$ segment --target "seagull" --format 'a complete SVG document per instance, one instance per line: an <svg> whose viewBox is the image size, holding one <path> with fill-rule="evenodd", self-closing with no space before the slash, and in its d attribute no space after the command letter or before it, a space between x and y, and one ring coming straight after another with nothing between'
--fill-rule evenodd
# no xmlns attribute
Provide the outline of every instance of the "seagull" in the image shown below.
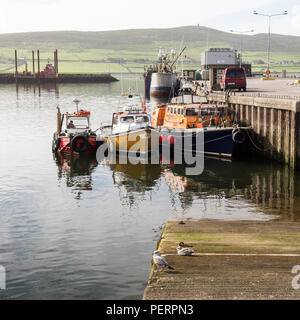
<svg viewBox="0 0 300 320"><path fill-rule="evenodd" d="M193 246L189 244L185 244L184 242L180 242L178 245L180 246L178 247L193 247Z"/></svg>
<svg viewBox="0 0 300 320"><path fill-rule="evenodd" d="M191 256L194 252L194 250L188 248L184 248L180 246L178 247L177 248L177 254L181 256Z"/></svg>
<svg viewBox="0 0 300 320"><path fill-rule="evenodd" d="M174 270L174 268L170 266L165 258L160 255L160 251L156 250L155 252L154 250L153 256L153 260L155 265L159 268L167 268L171 270Z"/></svg>

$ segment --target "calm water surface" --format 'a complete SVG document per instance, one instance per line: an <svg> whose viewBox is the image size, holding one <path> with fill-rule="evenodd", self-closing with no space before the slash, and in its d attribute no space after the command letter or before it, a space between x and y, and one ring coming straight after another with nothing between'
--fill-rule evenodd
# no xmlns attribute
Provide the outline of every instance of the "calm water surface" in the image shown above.
<svg viewBox="0 0 300 320"><path fill-rule="evenodd" d="M103 123L109 123L118 103L122 83L101 84L60 85L58 89L49 87L40 89L21 86L17 91L15 85L0 85L0 126L1 130L0 185L0 264L6 268L7 290L0 292L0 299L141 299L151 267L151 253L155 249L163 224L169 219L269 220L274 219L296 220L300 217L299 202L299 174L292 175L287 168L274 163L228 162L206 159L204 173L196 177L185 177L185 167L179 166L122 165L98 164L94 158L72 160L61 157L54 157L51 151L51 139L56 127L56 105L64 111L74 112L72 100L77 96L91 112L92 127L96 129ZM123 81L124 88L136 85L134 81ZM138 84L141 93L143 84L139 79Z"/></svg>

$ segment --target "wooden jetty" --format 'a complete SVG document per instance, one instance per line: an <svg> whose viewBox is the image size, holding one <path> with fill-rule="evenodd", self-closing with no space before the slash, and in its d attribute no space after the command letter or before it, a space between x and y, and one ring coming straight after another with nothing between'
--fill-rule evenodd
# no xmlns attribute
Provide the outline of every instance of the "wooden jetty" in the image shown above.
<svg viewBox="0 0 300 320"><path fill-rule="evenodd" d="M174 270L159 271L153 266L144 295L143 300L213 300L228 299L232 300L265 299L270 300L275 299L300 299L300 291L295 288L297 272L292 271L300 262L300 222L271 221L265 222L244 221L240 222L208 221L186 222L182 224L177 221L169 221L166 225L158 247ZM178 256L175 249L181 241L195 250L194 256Z"/></svg>

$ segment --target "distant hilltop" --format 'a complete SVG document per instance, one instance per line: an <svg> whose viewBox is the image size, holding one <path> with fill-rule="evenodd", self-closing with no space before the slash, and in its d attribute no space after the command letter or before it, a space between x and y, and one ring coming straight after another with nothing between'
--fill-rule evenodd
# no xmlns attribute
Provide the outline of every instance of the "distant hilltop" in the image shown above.
<svg viewBox="0 0 300 320"><path fill-rule="evenodd" d="M164 29L137 29L110 31L89 32L75 31L32 32L22 33L0 34L0 49L5 48L24 48L33 47L43 49L58 47L59 49L75 47L82 50L87 49L113 49L135 51L139 45L146 48L153 47L154 52L159 44L166 44L183 42L188 46L195 48L205 48L207 36L209 40L209 46L214 47L219 46L240 49L240 35L200 26L185 26L181 27ZM300 36L292 36L272 34L272 39L271 48L272 52L300 52ZM244 35L243 50L255 52L265 52L267 47L268 34L257 34L255 35Z"/></svg>
<svg viewBox="0 0 300 320"><path fill-rule="evenodd" d="M176 28L160 29L138 29L94 32L70 31L35 32L7 34L0 34L0 72L8 72L13 73L15 69L14 60L14 49L18 49L18 57L19 73L27 69L32 71L32 51L39 49L41 65L43 68L48 60L53 63L53 50L58 49L58 65L59 73L118 73L122 72L129 73L143 73L145 65L156 64L158 47L164 47L168 52L174 48L177 53L186 45L185 52L177 67L192 70L199 70L201 63L201 54L208 48L231 48L240 51L241 41L241 35L199 26L185 26ZM283 68L288 72L298 72L300 65L300 37L272 34L271 49L271 61L272 71L280 72ZM268 39L268 34L257 34L255 35L243 35L243 62L252 63L252 70L259 72L266 70Z"/></svg>

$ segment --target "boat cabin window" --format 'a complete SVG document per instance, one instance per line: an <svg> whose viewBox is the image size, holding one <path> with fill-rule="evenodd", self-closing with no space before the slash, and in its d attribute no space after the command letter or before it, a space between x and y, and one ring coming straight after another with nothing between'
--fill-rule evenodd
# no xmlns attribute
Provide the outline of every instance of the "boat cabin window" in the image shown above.
<svg viewBox="0 0 300 320"><path fill-rule="evenodd" d="M171 109L171 114L173 114L173 107L169 108Z"/></svg>
<svg viewBox="0 0 300 320"><path fill-rule="evenodd" d="M123 123L133 123L134 121L134 117L132 116L124 116L120 118L120 122Z"/></svg>
<svg viewBox="0 0 300 320"><path fill-rule="evenodd" d="M113 124L117 124L118 123L118 119L117 114L114 114L113 117Z"/></svg>
<svg viewBox="0 0 300 320"><path fill-rule="evenodd" d="M198 116L198 113L196 109L194 108L186 108L186 116Z"/></svg>
<svg viewBox="0 0 300 320"><path fill-rule="evenodd" d="M67 129L87 129L89 126L89 121L87 117L68 117L67 120Z"/></svg>
<svg viewBox="0 0 300 320"><path fill-rule="evenodd" d="M143 116L145 115L141 116L136 116L136 118L135 118L137 123L148 122L149 122L149 120L148 116Z"/></svg>
<svg viewBox="0 0 300 320"><path fill-rule="evenodd" d="M219 113L219 111L215 108L201 108L200 114L203 116L211 116L218 115Z"/></svg>
<svg viewBox="0 0 300 320"><path fill-rule="evenodd" d="M169 115L170 111L170 107L168 107L167 112Z"/></svg>
<svg viewBox="0 0 300 320"><path fill-rule="evenodd" d="M177 112L177 108L174 108L174 114L175 116Z"/></svg>
<svg viewBox="0 0 300 320"><path fill-rule="evenodd" d="M218 109L218 113L222 114L223 115L228 115L229 114L228 109L229 108L223 107L219 107Z"/></svg>

